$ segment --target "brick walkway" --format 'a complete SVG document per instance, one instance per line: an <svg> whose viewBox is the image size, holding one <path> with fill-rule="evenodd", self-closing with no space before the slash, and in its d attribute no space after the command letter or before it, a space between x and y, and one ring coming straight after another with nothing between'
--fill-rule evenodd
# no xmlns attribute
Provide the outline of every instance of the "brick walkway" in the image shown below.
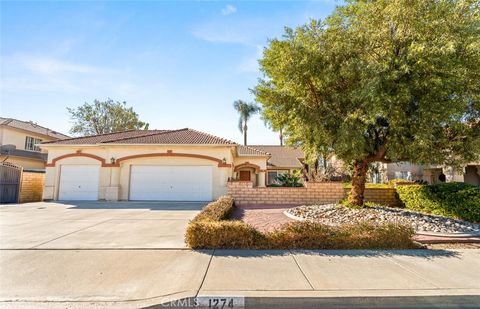
<svg viewBox="0 0 480 309"><path fill-rule="evenodd" d="M232 218L244 221L246 223L251 225L259 230L263 232L271 231L280 227L284 224L290 222L295 221L282 214L287 209L294 206L290 206L282 205L281 207L273 205L240 205L234 212Z"/></svg>

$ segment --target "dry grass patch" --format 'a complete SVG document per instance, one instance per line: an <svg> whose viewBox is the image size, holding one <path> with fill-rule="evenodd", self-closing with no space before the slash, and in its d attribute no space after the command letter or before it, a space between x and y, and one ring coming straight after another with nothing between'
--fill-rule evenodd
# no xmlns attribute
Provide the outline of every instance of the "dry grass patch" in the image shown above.
<svg viewBox="0 0 480 309"><path fill-rule="evenodd" d="M233 199L229 197L223 197L218 200L207 205L189 224L185 237L186 244L191 248L202 249L228 248L233 249L403 249L418 248L418 246L412 239L414 233L413 228L397 224L383 224L361 223L334 227L318 223L305 221L292 222L275 231L264 233L241 221L228 220L229 215L234 211Z"/></svg>

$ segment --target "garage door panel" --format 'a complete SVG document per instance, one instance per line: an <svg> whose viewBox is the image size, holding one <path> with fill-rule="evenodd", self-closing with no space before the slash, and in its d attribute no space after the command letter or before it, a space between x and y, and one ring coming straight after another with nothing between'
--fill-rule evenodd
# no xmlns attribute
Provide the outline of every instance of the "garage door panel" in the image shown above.
<svg viewBox="0 0 480 309"><path fill-rule="evenodd" d="M172 166L154 165L150 166L138 165L133 165L131 168L130 193L130 200L145 200L194 201L208 201L212 199L212 176L213 170L211 166Z"/></svg>
<svg viewBox="0 0 480 309"><path fill-rule="evenodd" d="M99 176L100 168L96 165L62 165L60 171L59 200L98 200L99 182Z"/></svg>

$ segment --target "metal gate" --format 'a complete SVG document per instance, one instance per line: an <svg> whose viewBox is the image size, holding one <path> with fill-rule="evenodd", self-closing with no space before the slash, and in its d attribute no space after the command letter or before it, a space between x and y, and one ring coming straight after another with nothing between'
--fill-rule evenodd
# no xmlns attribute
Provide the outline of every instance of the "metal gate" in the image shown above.
<svg viewBox="0 0 480 309"><path fill-rule="evenodd" d="M17 203L19 198L20 186L21 180L22 168L13 164L6 162L0 162L0 204L9 203Z"/></svg>

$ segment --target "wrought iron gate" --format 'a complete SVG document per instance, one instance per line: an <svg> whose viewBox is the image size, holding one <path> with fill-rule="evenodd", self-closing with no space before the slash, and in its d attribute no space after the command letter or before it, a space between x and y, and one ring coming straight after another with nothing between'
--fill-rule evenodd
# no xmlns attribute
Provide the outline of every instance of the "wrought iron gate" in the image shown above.
<svg viewBox="0 0 480 309"><path fill-rule="evenodd" d="M19 198L20 187L22 168L7 162L0 162L0 204L9 203L17 203Z"/></svg>

